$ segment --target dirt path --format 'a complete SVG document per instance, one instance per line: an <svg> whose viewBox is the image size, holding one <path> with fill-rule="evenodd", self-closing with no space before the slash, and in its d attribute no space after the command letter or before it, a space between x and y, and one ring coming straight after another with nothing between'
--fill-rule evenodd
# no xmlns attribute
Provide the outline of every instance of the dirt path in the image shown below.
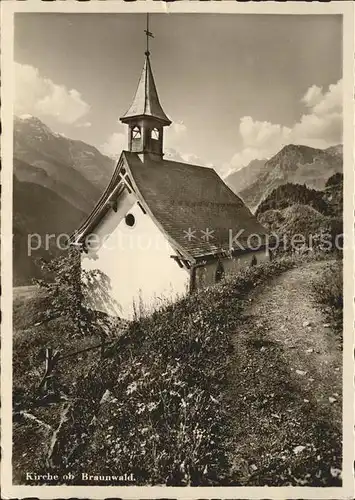
<svg viewBox="0 0 355 500"><path fill-rule="evenodd" d="M323 262L314 262L286 272L250 296L244 309L244 313L234 338L235 350L231 381L232 404L235 408L235 442L234 461L236 470L242 471L240 479L243 484L275 484L275 477L279 478L279 484L310 485L338 485L341 466L342 368L342 356L338 341L329 327L319 306L315 304L312 295L311 285L327 263Z"/></svg>

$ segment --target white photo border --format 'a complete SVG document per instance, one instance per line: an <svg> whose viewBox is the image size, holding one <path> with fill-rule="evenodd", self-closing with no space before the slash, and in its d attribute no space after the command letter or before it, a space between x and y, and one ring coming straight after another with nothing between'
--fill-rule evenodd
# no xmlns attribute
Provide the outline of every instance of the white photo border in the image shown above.
<svg viewBox="0 0 355 500"><path fill-rule="evenodd" d="M1 91L1 113L2 129L1 146L3 167L1 174L2 189L1 218L1 279L2 285L1 308L2 312L1 389L2 455L1 470L3 498L17 498L36 497L41 499L62 498L89 498L93 499L110 498L150 499L167 498L205 499L210 498L237 499L347 499L354 498L354 384L354 250L355 246L354 231L354 194L355 190L354 159L354 3L346 1L332 1L328 3L310 2L231 2L227 1L211 2L168 2L151 0L131 2L115 0L104 2L100 1L80 2L73 0L46 2L39 0L29 0L22 2L12 0L1 3L1 68L2 72ZM344 176L344 233L348 243L344 252L344 332L343 355L343 487L217 487L113 486L41 486L13 485L11 460L12 442L12 186L14 67L14 16L16 12L29 13L170 13L196 13L245 14L343 15L343 70Z"/></svg>

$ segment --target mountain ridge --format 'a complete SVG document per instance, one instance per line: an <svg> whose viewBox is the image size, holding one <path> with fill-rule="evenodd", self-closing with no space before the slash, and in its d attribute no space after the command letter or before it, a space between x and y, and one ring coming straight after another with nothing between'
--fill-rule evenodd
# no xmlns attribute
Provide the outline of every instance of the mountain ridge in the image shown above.
<svg viewBox="0 0 355 500"><path fill-rule="evenodd" d="M24 235L34 232L40 233L48 230L51 235L58 230L71 233L90 212L106 187L111 177L115 164L114 160L102 154L94 147L82 141L69 139L53 131L38 118L31 116L14 118L14 232L19 235L14 240L15 267L20 266L15 282L27 285L33 276L34 269L25 252ZM327 178L342 171L342 145L337 145L323 150L297 145L287 145L269 160L253 160L249 165L227 177L225 181L230 188L240 196L249 208L255 209L276 187L288 183L307 184L309 188L324 189ZM26 207L19 196L27 200ZM45 223L42 219L43 214L47 218ZM36 212L38 220L36 226L35 217ZM39 206L44 214L38 212Z"/></svg>
<svg viewBox="0 0 355 500"><path fill-rule="evenodd" d="M99 152L96 148L81 141L69 139L53 131L38 118L28 115L14 118L13 199L13 219L14 285L27 285L39 273L35 261L39 257L54 255L57 250L52 242L48 252L41 248L28 256L28 236L37 233L42 239L46 235L57 235L62 233L70 235L88 215L101 195L111 177L115 162Z"/></svg>
<svg viewBox="0 0 355 500"><path fill-rule="evenodd" d="M225 181L243 200L254 211L259 203L274 189L279 186L287 183L306 184L309 188L318 189L324 189L327 179L333 175L342 171L342 145L332 146L323 150L302 145L291 144L285 146L276 154L264 163L258 164L258 172L254 172L250 183L245 187L241 188L234 183L238 176L228 176Z"/></svg>
<svg viewBox="0 0 355 500"><path fill-rule="evenodd" d="M114 161L101 153L94 147L81 141L69 139L53 131L39 119L35 117L28 117L24 118L15 117L14 124L14 157L32 166L43 170L55 181L69 188L74 188L79 194L79 200L69 194L67 201L84 211L90 211L100 196L109 181L114 168ZM22 180L26 180L23 170L21 172ZM62 197L64 192L62 188Z"/></svg>
<svg viewBox="0 0 355 500"><path fill-rule="evenodd" d="M44 186L32 182L20 181L14 174L13 179L13 257L14 261L13 280L14 286L31 284L32 278L39 277L39 270L36 264L36 259L43 257L47 258L60 252L55 243L52 236L69 235L87 215L66 201L58 194ZM64 245L65 236L60 244ZM46 236L49 244L47 249ZM38 245L38 249L34 248Z"/></svg>

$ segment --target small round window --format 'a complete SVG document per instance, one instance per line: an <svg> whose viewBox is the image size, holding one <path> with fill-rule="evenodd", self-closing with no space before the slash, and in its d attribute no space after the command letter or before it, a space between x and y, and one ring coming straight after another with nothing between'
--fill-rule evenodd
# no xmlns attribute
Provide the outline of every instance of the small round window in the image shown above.
<svg viewBox="0 0 355 500"><path fill-rule="evenodd" d="M133 214L130 213L126 215L125 220L126 224L130 227L133 227L135 224L135 218Z"/></svg>

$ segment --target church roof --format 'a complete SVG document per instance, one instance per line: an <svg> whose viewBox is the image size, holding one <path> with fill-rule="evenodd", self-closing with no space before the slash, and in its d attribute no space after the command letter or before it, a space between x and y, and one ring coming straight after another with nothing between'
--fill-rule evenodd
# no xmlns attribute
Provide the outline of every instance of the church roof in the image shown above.
<svg viewBox="0 0 355 500"><path fill-rule="evenodd" d="M156 161L146 156L143 162L137 153L123 151L119 162L108 188L87 220L77 232L80 242L87 234L95 232L95 227L109 209L108 200L112 199L112 195L119 192L118 188L120 180L119 170L124 166L129 175L130 183L144 209L148 212L175 249L188 259L193 260L209 255L224 252L230 250L230 230L234 238L239 231L243 231L238 239L249 250L247 239L252 233L258 235L263 243L267 232L239 197L232 192L213 169L167 160Z"/></svg>
<svg viewBox="0 0 355 500"><path fill-rule="evenodd" d="M151 159L146 159L142 162L136 153L123 152L136 187L152 215L167 235L186 253L194 258L223 251L229 250L230 245L229 238L231 229L233 237L241 230L243 231L238 241L246 243L247 238L252 234L259 235L263 241L267 232L243 202L221 179L214 169L178 162L167 160L156 161ZM211 236L206 238L207 231L211 232Z"/></svg>
<svg viewBox="0 0 355 500"><path fill-rule="evenodd" d="M236 245L238 252L243 250L232 240L238 233L238 242L248 251L265 243L267 232L239 197L227 186L213 169L184 163L167 160L162 157L153 159L149 154L140 155L133 152L123 151L111 180L92 212L71 239L72 243L80 244L85 242L86 236L93 233L105 216L112 210L117 210L121 193L127 189L134 192L143 211L149 215L168 240L176 253L192 263L209 256L231 251L231 244ZM143 69L132 105L124 116L119 119L124 123L129 123L133 117L150 117L159 121L163 126L171 123L161 107L150 63L149 38L153 35L149 30L149 18L147 14L147 47ZM257 244L249 238L252 234L258 237Z"/></svg>
<svg viewBox="0 0 355 500"><path fill-rule="evenodd" d="M128 119L139 116L145 116L152 117L157 119L166 125L170 125L171 121L164 112L161 106L158 95L150 63L149 53L146 53L145 61L134 98L130 108L120 120L124 122Z"/></svg>

